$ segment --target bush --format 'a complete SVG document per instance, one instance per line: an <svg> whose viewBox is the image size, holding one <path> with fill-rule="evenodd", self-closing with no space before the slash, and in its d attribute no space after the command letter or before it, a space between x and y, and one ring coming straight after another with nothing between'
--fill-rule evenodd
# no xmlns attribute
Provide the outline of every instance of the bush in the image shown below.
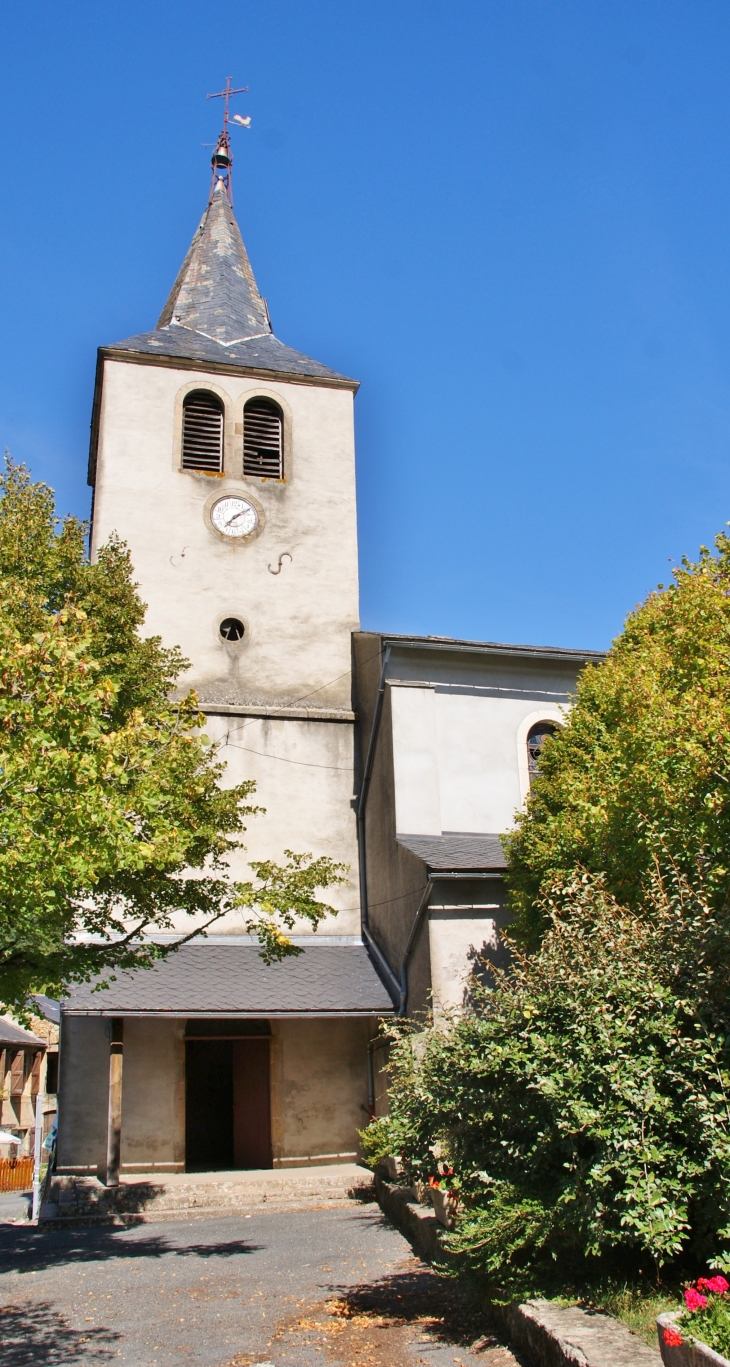
<svg viewBox="0 0 730 1367"><path fill-rule="evenodd" d="M707 893L718 910L730 900L730 678L730 538L718 535L715 554L703 548L697 563L683 562L669 587L651 594L630 617L603 664L583 670L565 727L546 742L527 806L506 840L509 863L510 904L516 916L515 933L526 946L536 946L545 927L541 896L557 878L572 877L576 867L605 875L607 886L623 905L640 910L657 851L668 855L691 880L700 864Z"/></svg>
<svg viewBox="0 0 730 1367"><path fill-rule="evenodd" d="M730 1241L730 1080L726 1039L730 1022L730 937L727 914L717 915L706 893L693 891L680 873L665 881L657 873L637 914L619 905L600 878L585 873L556 888L541 911L550 928L532 958L517 956L492 989L476 988L472 1007L448 1026L417 1033L407 1024L396 1030L391 1055L391 1115L364 1131L364 1145L371 1164L389 1152L400 1156L409 1177L426 1180L451 1165L462 1198L457 1226L447 1243L462 1261L504 1287L541 1284L557 1264L563 1277L591 1262L596 1276L611 1266L650 1270L685 1259L704 1264Z"/></svg>

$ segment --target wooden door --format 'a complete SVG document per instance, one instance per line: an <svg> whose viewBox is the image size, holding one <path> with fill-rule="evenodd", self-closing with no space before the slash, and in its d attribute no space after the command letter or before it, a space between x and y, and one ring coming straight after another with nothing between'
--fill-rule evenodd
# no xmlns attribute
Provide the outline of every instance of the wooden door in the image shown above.
<svg viewBox="0 0 730 1367"><path fill-rule="evenodd" d="M21 1048L12 1053L11 1057L10 1074L10 1090L11 1096L17 1096L23 1093L26 1079L25 1060L25 1053Z"/></svg>
<svg viewBox="0 0 730 1367"><path fill-rule="evenodd" d="M233 1040L233 1134L234 1168L271 1169L272 1165L270 1111L269 1042L267 1038Z"/></svg>

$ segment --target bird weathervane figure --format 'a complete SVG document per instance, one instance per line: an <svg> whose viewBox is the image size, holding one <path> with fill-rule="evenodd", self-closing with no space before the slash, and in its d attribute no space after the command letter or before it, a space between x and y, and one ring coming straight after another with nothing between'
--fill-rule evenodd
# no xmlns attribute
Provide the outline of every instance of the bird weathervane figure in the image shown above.
<svg viewBox="0 0 730 1367"><path fill-rule="evenodd" d="M229 121L229 101L232 96L249 91L247 87L232 89L231 84L231 77L227 76L225 90L206 95L206 99L217 98L224 98L224 115L223 128L211 160L212 169L211 196L218 179L222 179L229 202L233 205L233 196L231 175L233 158L231 150L229 134L229 122L239 127L249 128L251 123L250 116L244 117L236 113Z"/></svg>

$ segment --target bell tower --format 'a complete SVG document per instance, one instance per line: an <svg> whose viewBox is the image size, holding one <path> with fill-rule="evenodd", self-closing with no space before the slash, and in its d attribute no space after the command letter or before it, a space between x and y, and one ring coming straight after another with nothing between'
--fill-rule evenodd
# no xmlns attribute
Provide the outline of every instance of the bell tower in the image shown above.
<svg viewBox="0 0 730 1367"><path fill-rule="evenodd" d="M211 197L155 328L99 349L88 478L94 489L92 556L113 532L128 544L142 599L149 605L144 630L180 647L190 666L180 685L196 688L213 738L223 741L231 779L255 777L258 799L270 814L252 824L246 837L250 858L280 857L284 848L328 854L349 864L353 883L343 891L344 905L356 912L357 860L352 800L354 743L351 695L351 633L358 628L358 597L353 402L358 383L290 348L275 336L231 206L231 155L226 122L214 152Z"/></svg>
<svg viewBox="0 0 730 1367"><path fill-rule="evenodd" d="M148 611L147 630L180 647L192 665L184 683L195 687L204 703L291 706L309 698L318 706L349 706L350 634L358 625L353 399L358 384L282 344L275 336L229 201L230 178L221 158L231 155L222 135L214 154L214 182L210 200L155 329L99 349L89 481L94 485L92 552L115 531L128 543ZM231 619L241 624L232 630L220 626Z"/></svg>

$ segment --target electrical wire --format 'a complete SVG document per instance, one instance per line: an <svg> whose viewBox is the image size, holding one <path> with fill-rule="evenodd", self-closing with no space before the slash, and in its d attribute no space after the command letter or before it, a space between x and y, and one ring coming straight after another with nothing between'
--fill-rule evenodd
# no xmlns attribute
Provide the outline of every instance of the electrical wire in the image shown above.
<svg viewBox="0 0 730 1367"><path fill-rule="evenodd" d="M266 758L304 767L312 767L335 771L353 773L354 766L339 766L318 764L305 761L299 761L285 757L255 750L250 747L245 747L234 742L228 741L228 732L223 743L223 748L236 748L243 751Z"/></svg>

